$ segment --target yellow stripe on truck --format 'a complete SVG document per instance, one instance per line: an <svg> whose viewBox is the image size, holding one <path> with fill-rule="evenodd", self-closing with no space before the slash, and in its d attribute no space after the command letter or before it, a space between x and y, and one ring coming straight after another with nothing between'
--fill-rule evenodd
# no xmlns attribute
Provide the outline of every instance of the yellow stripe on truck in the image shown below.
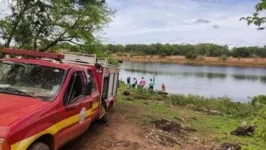
<svg viewBox="0 0 266 150"><path fill-rule="evenodd" d="M61 130L69 126L78 122L79 122L80 117L79 114L77 114L75 115L70 117L59 122L43 131L40 132L30 137L20 141L12 145L11 146L11 150L25 150L37 139L43 135L48 134L54 135ZM99 103L97 102L98 103L94 103L92 108L86 111L86 117L92 115L93 111L94 110L99 107Z"/></svg>

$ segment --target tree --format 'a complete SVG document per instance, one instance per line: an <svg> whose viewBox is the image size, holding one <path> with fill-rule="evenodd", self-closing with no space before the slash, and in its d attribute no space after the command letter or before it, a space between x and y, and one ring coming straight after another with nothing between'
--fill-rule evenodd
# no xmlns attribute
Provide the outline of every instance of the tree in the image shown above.
<svg viewBox="0 0 266 150"><path fill-rule="evenodd" d="M265 28L266 20L266 16L260 16L260 12L261 14L264 10L266 13L266 0L261 0L261 2L260 2L256 5L256 9L255 14L254 12L252 16L244 17L243 17L239 20L246 20L248 25L253 24L257 26L258 26L258 30L263 30Z"/></svg>
<svg viewBox="0 0 266 150"><path fill-rule="evenodd" d="M108 8L104 0L45 0L47 1L39 0L10 0L10 6L11 14L0 20L0 36L4 41L4 46L9 47L13 45L20 48L27 48L42 51L46 51L59 44L65 44L76 45L80 47L83 47L87 45L93 45L93 43L98 43L98 41L94 35L94 33L100 30L105 24L109 22L113 11Z"/></svg>

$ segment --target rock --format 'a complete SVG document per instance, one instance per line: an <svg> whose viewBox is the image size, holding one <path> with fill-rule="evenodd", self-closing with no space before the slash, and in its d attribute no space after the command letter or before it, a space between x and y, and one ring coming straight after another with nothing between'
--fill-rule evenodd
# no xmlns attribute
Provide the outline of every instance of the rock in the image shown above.
<svg viewBox="0 0 266 150"><path fill-rule="evenodd" d="M241 150L241 146L239 144L229 143L224 143L223 145L222 143L221 150Z"/></svg>

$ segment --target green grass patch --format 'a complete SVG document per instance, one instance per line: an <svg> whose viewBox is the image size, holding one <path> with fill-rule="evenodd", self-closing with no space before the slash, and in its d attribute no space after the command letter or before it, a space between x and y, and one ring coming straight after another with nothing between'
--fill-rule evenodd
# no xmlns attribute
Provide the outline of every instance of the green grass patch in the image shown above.
<svg viewBox="0 0 266 150"><path fill-rule="evenodd" d="M266 96L260 96L256 97L249 103L236 103L232 102L227 98L208 98L192 95L175 95L167 96L145 90L128 89L132 95L123 97L122 93L125 88L125 84L122 84L119 93L119 103L129 104L145 108L145 112L142 117L142 122L147 123L154 119L164 118L167 119L181 122L185 125L196 129L198 132L192 133L202 139L212 139L215 143L220 144L227 142L240 143L244 150L257 150L266 149L266 106L265 108ZM242 121L246 121L250 124L254 124L258 125L255 134L251 137L241 137L232 135L229 133L241 125ZM205 111L201 111L207 109L220 111L221 115L208 115Z"/></svg>

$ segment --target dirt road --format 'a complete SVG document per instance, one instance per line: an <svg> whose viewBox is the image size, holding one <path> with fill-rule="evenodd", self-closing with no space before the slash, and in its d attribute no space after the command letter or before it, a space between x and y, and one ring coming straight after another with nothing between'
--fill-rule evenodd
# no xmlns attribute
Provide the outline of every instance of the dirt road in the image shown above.
<svg viewBox="0 0 266 150"><path fill-rule="evenodd" d="M93 125L90 128L85 134L60 149L63 150L106 150L104 149L112 150L151 150L149 149L158 150L171 150L175 149L196 150L208 150L213 148L202 145L198 142L193 141L189 140L183 136L182 137L180 132L178 135L178 141L174 141L170 136L161 137L163 131L156 132L153 127L148 125L144 125L141 119L145 113L144 108L138 107L132 105L126 104L117 104L112 114L112 120L109 124L105 124L97 122ZM150 136L153 134L154 136ZM155 134L152 133L159 133Z"/></svg>
<svg viewBox="0 0 266 150"><path fill-rule="evenodd" d="M132 108L132 106L129 106L118 104L115 109L112 116L112 120L109 124L105 124L98 122L92 125L90 129L83 135L65 146L60 150L92 150L90 149L99 150L103 150L107 149L112 150L144 150L150 149L167 150L173 148L163 146L156 142L152 140L145 138L145 134L140 125L137 121L138 121L138 114L135 112L141 113L140 108Z"/></svg>

